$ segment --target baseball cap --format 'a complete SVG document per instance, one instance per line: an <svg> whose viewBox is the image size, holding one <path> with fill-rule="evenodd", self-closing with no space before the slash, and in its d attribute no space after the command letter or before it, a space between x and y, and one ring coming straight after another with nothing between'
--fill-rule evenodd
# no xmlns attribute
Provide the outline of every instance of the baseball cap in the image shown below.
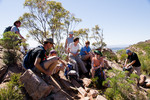
<svg viewBox="0 0 150 100"><path fill-rule="evenodd" d="M126 55L127 54L131 52L128 48L126 51Z"/></svg>
<svg viewBox="0 0 150 100"><path fill-rule="evenodd" d="M73 34L73 31L72 31L70 32L69 33L69 34Z"/></svg>

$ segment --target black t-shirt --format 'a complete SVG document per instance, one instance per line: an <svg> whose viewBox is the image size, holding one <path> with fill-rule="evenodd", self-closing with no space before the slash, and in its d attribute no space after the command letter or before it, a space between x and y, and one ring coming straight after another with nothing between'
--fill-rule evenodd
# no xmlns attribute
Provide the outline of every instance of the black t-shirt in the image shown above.
<svg viewBox="0 0 150 100"><path fill-rule="evenodd" d="M39 63L42 63L45 59L46 61L46 50L43 48L45 47L39 46L35 48L32 52L29 59L30 63L31 66L34 67L34 63L36 58L41 58L41 62Z"/></svg>
<svg viewBox="0 0 150 100"><path fill-rule="evenodd" d="M128 58L130 62L134 61L135 60L137 61L131 66L137 67L141 66L141 64L136 53L132 52L132 55L128 56L127 60Z"/></svg>

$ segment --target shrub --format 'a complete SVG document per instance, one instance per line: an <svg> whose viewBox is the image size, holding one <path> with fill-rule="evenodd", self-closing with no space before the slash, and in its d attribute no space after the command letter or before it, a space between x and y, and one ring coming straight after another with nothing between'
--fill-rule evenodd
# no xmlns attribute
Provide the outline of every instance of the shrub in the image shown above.
<svg viewBox="0 0 150 100"><path fill-rule="evenodd" d="M18 35L12 32L5 32L7 33L3 33L3 37L0 41L0 44L4 47L2 48L6 48L5 49L3 56L3 60L5 64L9 66L12 65L17 64L17 62L20 58L20 54L19 56L17 52L19 49L19 47L21 42L22 41L18 40Z"/></svg>
<svg viewBox="0 0 150 100"><path fill-rule="evenodd" d="M130 95L134 93L134 90L132 89L132 85L136 84L135 83L135 79L139 77L138 76L134 74L130 74L132 75L128 78L126 77L126 73L124 72L118 71L113 69L112 71L109 71L115 73L115 76L110 78L106 78L108 79L102 84L109 83L111 88L107 88L104 94L105 94L107 99L110 100L128 100L132 99L134 100L135 97L132 95Z"/></svg>
<svg viewBox="0 0 150 100"><path fill-rule="evenodd" d="M24 95L21 93L21 87L23 86L19 80L20 76L20 74L15 74L11 76L11 79L7 85L7 88L1 89L0 92L0 100L23 100Z"/></svg>

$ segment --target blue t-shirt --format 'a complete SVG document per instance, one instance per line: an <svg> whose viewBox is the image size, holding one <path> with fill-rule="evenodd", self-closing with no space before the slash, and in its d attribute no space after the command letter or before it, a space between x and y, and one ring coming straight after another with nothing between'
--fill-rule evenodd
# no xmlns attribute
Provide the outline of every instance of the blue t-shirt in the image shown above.
<svg viewBox="0 0 150 100"><path fill-rule="evenodd" d="M18 28L15 26L14 25L11 29L11 32L17 33L16 32L20 33Z"/></svg>
<svg viewBox="0 0 150 100"><path fill-rule="evenodd" d="M83 56L81 55L86 55L85 50L88 54L91 50L91 49L88 45L88 47L85 46L81 48L80 55Z"/></svg>

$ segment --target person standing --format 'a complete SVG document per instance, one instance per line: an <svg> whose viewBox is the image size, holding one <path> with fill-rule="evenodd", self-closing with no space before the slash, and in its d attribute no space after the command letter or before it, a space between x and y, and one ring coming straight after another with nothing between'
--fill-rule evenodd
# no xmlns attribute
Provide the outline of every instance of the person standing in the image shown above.
<svg viewBox="0 0 150 100"><path fill-rule="evenodd" d="M72 43L74 39L72 30L70 33L69 31L69 36L66 40L65 45L65 49L67 50L70 43Z"/></svg>
<svg viewBox="0 0 150 100"><path fill-rule="evenodd" d="M18 34L21 39L25 39L20 33L20 31L18 27L22 26L21 25L21 22L20 21L15 21L14 24L15 25L11 28L11 32L13 32L17 34Z"/></svg>
<svg viewBox="0 0 150 100"><path fill-rule="evenodd" d="M17 38L16 41L19 41L19 43L23 42L24 44L26 40L25 39L20 33L19 27L21 26L21 22L18 20L19 21L15 21L13 26L12 27L10 31L16 33L19 37L20 39ZM28 53L27 52L27 47L24 45L22 49L22 45L20 48L21 50L20 51L24 54ZM24 48L24 49L23 50L23 48Z"/></svg>

